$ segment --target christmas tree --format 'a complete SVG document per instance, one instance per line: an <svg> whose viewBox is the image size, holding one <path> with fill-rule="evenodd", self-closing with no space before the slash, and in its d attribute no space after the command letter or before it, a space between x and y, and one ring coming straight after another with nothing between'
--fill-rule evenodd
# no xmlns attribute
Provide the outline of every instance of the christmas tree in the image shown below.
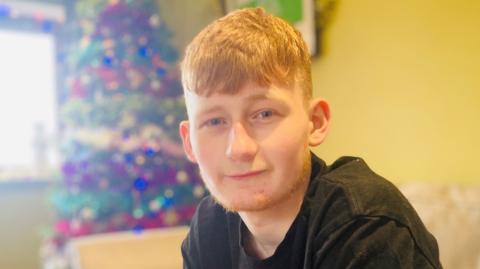
<svg viewBox="0 0 480 269"><path fill-rule="evenodd" d="M91 1L76 1L70 10L64 38L67 44L63 49L63 75L65 79L59 94L62 141L61 150L64 159L61 179L51 196L56 212L54 231L55 242L60 245L70 238L99 233L130 230L137 232L152 228L188 224L200 198L204 196L204 189L195 166L185 160L182 147L177 133L179 121L185 118L185 109L176 66L178 58L177 51L169 44L171 34L160 17L154 1Z"/></svg>

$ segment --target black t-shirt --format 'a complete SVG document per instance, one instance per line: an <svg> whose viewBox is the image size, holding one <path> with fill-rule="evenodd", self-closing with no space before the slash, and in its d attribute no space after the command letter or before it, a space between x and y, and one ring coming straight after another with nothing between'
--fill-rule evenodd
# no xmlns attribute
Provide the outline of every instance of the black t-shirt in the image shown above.
<svg viewBox="0 0 480 269"><path fill-rule="evenodd" d="M242 229L246 229L238 214L226 211L210 197L203 199L199 205L192 221L189 234L182 244L182 253L184 260L184 268L191 269L234 269L299 268L310 269L329 268L386 268L390 269L401 268L441 268L436 240L427 230L410 204L394 185L371 171L362 159L351 157L342 157L329 166L312 154L312 171L309 186L299 213L282 241L272 256L263 260L248 256L242 246Z"/></svg>

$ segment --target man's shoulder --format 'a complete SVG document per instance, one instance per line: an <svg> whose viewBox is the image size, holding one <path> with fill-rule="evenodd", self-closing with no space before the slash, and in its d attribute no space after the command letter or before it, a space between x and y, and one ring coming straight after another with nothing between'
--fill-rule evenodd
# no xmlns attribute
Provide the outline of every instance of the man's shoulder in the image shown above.
<svg viewBox="0 0 480 269"><path fill-rule="evenodd" d="M219 243L223 243L227 244L231 237L236 235L240 222L240 218L237 213L227 211L209 195L203 198L198 205L190 226L191 227L190 234L197 238L201 242L208 244L210 244L213 240Z"/></svg>
<svg viewBox="0 0 480 269"><path fill-rule="evenodd" d="M230 268L230 232L232 232L233 221L235 217L233 213L229 213L222 207L210 196L205 196L198 205L190 225L190 230L182 245L182 250L184 262L191 263L194 268ZM221 267L217 267L220 263Z"/></svg>
<svg viewBox="0 0 480 269"><path fill-rule="evenodd" d="M341 157L333 163L322 173L313 176L309 192L310 198L316 201L320 201L337 204L348 214L344 217L351 218L358 216L381 216L388 217L403 222L408 220L415 211L406 198L401 193L396 186L370 169L363 159L356 157ZM329 201L325 199L332 199Z"/></svg>
<svg viewBox="0 0 480 269"><path fill-rule="evenodd" d="M229 231L232 231L231 224L232 226L232 213L227 212L210 196L206 196L198 205L190 225L190 230L182 245L182 255L187 268L231 268L230 254L231 246Z"/></svg>
<svg viewBox="0 0 480 269"><path fill-rule="evenodd" d="M363 159L356 157L342 157L316 175L312 175L311 182L306 199L308 201L307 212L310 216L309 221L311 227L318 238L326 237L350 223L367 221L394 222L396 227L408 230L411 238L420 249L430 257L434 257L436 244L434 239L427 230L412 206L396 186L370 169Z"/></svg>

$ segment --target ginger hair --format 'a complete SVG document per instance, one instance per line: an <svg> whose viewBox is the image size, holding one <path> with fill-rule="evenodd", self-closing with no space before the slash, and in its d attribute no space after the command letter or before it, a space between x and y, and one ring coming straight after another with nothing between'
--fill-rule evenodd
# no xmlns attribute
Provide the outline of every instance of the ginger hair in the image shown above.
<svg viewBox="0 0 480 269"><path fill-rule="evenodd" d="M287 22L280 18L267 13L263 8L246 8L232 12L210 24L199 33L186 48L184 60L181 64L182 76L182 82L184 90L208 96L214 93L234 94L240 90L245 83L254 82L261 86L269 86L273 84L288 88L298 88L303 91L305 99L310 99L312 95L311 66L309 51L301 33Z"/></svg>

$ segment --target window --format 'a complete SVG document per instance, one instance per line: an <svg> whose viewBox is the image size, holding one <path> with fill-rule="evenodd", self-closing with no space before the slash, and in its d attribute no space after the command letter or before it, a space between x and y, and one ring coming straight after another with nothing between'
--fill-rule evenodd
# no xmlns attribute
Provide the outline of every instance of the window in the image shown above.
<svg viewBox="0 0 480 269"><path fill-rule="evenodd" d="M23 179L35 179L46 178L58 169L57 134L56 98L55 55L55 44L53 35L46 33L14 31L0 29L0 144L0 181Z"/></svg>

